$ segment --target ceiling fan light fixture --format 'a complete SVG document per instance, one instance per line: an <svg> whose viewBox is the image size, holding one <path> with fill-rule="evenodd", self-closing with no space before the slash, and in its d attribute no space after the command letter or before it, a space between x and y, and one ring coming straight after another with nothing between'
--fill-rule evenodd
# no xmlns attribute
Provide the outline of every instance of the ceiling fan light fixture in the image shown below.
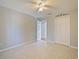
<svg viewBox="0 0 79 59"><path fill-rule="evenodd" d="M47 0L39 0L37 3L36 7L38 11L44 11L42 10L47 9L49 8L45 7L46 3Z"/></svg>
<svg viewBox="0 0 79 59"><path fill-rule="evenodd" d="M43 12L43 8L39 8L40 13L42 10Z"/></svg>

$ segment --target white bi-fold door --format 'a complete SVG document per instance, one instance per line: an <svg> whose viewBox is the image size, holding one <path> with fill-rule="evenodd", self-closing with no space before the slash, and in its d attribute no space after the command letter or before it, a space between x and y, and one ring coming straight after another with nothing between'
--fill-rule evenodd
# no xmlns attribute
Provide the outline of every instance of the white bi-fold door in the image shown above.
<svg viewBox="0 0 79 59"><path fill-rule="evenodd" d="M55 20L55 41L58 43L69 45L70 43L70 16L68 15L64 16L56 17Z"/></svg>

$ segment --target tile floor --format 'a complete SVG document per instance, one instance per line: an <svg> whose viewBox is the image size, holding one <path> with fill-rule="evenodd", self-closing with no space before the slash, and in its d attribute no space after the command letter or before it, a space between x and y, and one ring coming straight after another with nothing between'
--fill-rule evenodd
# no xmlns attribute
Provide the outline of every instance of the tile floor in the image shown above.
<svg viewBox="0 0 79 59"><path fill-rule="evenodd" d="M27 45L21 46L20 47L9 50L8 51L0 52L0 59L77 59L77 50L75 49L70 48L63 45L55 44L48 43L44 41L41 41Z"/></svg>

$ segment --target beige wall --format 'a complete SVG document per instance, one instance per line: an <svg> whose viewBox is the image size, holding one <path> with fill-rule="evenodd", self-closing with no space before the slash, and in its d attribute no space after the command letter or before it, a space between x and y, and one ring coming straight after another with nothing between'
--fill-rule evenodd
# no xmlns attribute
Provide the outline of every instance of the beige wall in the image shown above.
<svg viewBox="0 0 79 59"><path fill-rule="evenodd" d="M50 40L54 42L55 41L54 36L54 19L52 15L48 17L47 20L47 40Z"/></svg>
<svg viewBox="0 0 79 59"><path fill-rule="evenodd" d="M71 25L70 23L71 27L71 41L70 39L71 46L76 47L77 47L78 37L77 33L78 35L78 26L77 28L78 22L78 18L77 20L78 17L77 12L78 14L77 10L72 10L70 13L71 23L70 21Z"/></svg>
<svg viewBox="0 0 79 59"><path fill-rule="evenodd" d="M24 14L21 13L7 8L3 7L0 6L0 50L8 47L16 45L20 43L26 42L34 40L36 40L36 20L34 20L34 17Z"/></svg>

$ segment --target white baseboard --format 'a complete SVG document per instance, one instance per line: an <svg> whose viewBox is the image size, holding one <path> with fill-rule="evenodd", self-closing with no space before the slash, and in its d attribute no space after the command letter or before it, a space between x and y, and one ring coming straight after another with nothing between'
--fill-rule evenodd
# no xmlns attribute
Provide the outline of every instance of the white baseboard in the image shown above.
<svg viewBox="0 0 79 59"><path fill-rule="evenodd" d="M70 45L71 48L78 49L77 47L71 46Z"/></svg>
<svg viewBox="0 0 79 59"><path fill-rule="evenodd" d="M9 47L1 50L0 51L1 52L7 51L12 49L15 48L25 45L29 45L31 43L35 42L35 40L31 40L31 41L21 43L14 46Z"/></svg>
<svg viewBox="0 0 79 59"><path fill-rule="evenodd" d="M78 49L77 47L71 46L70 44L60 43L62 42L57 42L55 43L61 44L67 46L71 48Z"/></svg>
<svg viewBox="0 0 79 59"><path fill-rule="evenodd" d="M24 42L14 46L10 47L0 50L0 52L2 52L10 50L14 48L21 47L19 46L27 45L27 46L31 43L35 42L37 40L31 40L33 41ZM63 43L56 42L51 40L46 40L46 42L53 44L55 43L62 44L66 46L67 46L69 45L67 45ZM77 47L69 46L69 47L76 49L79 49Z"/></svg>
<svg viewBox="0 0 79 59"><path fill-rule="evenodd" d="M59 42L50 40L48 40L46 41L53 44L54 43L61 44L67 46L71 48L78 49L77 47L71 46L71 45Z"/></svg>
<svg viewBox="0 0 79 59"><path fill-rule="evenodd" d="M60 44L70 47L70 44L63 43L61 42L56 41L54 42Z"/></svg>

